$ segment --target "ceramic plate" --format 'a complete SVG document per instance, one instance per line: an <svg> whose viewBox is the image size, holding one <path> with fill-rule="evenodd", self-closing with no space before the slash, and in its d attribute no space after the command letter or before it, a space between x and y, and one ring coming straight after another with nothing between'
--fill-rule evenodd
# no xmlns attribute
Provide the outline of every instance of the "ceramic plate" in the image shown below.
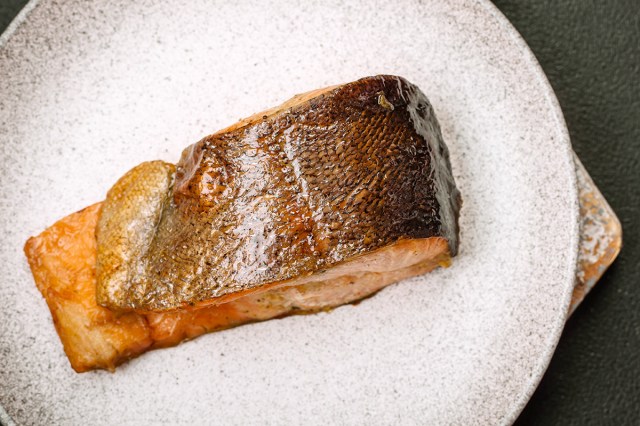
<svg viewBox="0 0 640 426"><path fill-rule="evenodd" d="M42 1L30 4L2 40L0 55L1 221L0 404L18 424L256 424L342 423L359 424L505 424L514 420L539 382L560 336L574 280L578 235L577 192L569 139L557 101L541 69L519 35L488 1L463 0L315 2L267 1ZM73 373L67 362L44 301L36 289L22 253L23 242L63 216L102 199L108 188L129 168L147 159L178 160L182 148L242 117L278 103L299 92L381 73L398 74L419 85L432 101L450 149L454 174L465 201L461 216L461 250L452 267L394 285L358 305L341 307L331 312L258 323L208 335L175 348L149 353L119 368L116 372Z"/></svg>

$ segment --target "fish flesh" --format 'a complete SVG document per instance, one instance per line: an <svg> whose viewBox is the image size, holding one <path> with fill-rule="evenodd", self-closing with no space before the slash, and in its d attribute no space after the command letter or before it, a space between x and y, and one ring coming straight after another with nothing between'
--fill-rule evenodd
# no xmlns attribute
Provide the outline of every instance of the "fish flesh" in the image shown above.
<svg viewBox="0 0 640 426"><path fill-rule="evenodd" d="M444 238L448 244L442 249L454 256L457 249L460 196L453 179L447 151L431 104L416 86L397 76L375 76L297 96L280 106L252 116L214 134L185 149L177 165L157 161L140 164L120 179L107 194L97 226L97 304L118 311L157 312L213 305L273 289L306 284L349 281L373 272L392 277L398 270L413 267L418 270L424 256L411 256L404 246L429 244L432 238Z"/></svg>
<svg viewBox="0 0 640 426"><path fill-rule="evenodd" d="M329 286L310 284L282 288L243 297L227 303L196 309L185 309L167 312L133 313L117 313L96 304L96 262L97 248L95 232L102 203L97 203L60 220L39 235L28 240L25 246L25 253L38 288L48 304L55 327L72 368L78 373L98 369L113 371L120 364L143 353L154 349L170 347L209 332L217 331L248 323L297 314L304 314L325 311L349 301L357 301L384 287L392 281L431 271L439 266L448 266L449 258L442 250L448 244L441 238L431 240L431 246L408 243L402 250L419 251L432 256L430 260L422 262L420 266L399 271L393 276L369 272L367 277L351 281L345 277Z"/></svg>

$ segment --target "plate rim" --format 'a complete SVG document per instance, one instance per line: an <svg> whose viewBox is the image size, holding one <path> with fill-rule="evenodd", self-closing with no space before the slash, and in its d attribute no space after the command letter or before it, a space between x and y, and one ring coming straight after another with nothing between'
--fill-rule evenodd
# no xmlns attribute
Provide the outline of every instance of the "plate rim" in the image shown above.
<svg viewBox="0 0 640 426"><path fill-rule="evenodd" d="M513 424L517 419L533 395L548 368L565 326L572 293L575 285L575 275L577 270L580 230L580 222L578 188L573 149L567 125L560 104L547 76L535 55L523 37L503 13L489 0L474 0L487 10L488 15L496 21L519 50L544 90L543 95L556 121L555 128L560 137L559 144L564 146L567 165L571 170L569 179L572 202L573 219L570 246L574 248L569 254L567 259L568 277L569 282L565 283L562 295L561 314L553 320L552 330L546 340L545 348L534 366L533 373L522 387L520 394L512 400L511 411L504 416L505 424Z"/></svg>
<svg viewBox="0 0 640 426"><path fill-rule="evenodd" d="M573 217L570 246L574 248L568 253L566 266L568 270L567 277L569 281L564 283L559 314L551 322L551 331L548 335L541 355L533 365L533 370L528 380L524 381L519 393L512 401L510 410L506 410L502 418L505 424L513 424L519 416L536 390L550 363L564 329L571 298L575 283L575 275L577 267L580 231L578 187L573 150L569 133L559 101L547 76L535 55L521 34L491 0L472 0L484 9L488 18L494 19L504 33L513 43L525 60L527 66L533 72L534 77L543 89L542 93L549 109L556 122L554 128L560 137L558 143L560 148L564 146L566 167L570 168L568 189L571 193ZM14 34L28 19L32 11L40 4L42 0L29 0L0 35L0 49L6 45ZM16 424L0 402L0 425L14 426Z"/></svg>

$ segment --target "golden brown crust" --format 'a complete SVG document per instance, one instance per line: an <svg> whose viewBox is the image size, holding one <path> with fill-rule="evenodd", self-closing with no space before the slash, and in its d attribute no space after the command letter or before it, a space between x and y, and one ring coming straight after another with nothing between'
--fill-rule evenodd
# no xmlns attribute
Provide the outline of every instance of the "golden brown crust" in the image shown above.
<svg viewBox="0 0 640 426"><path fill-rule="evenodd" d="M166 199L173 184L175 169L174 165L160 161L144 162L126 173L109 191L101 211L96 230L97 245L99 248L97 258L97 281L103 284L98 286L96 295L98 304L108 306L110 301L128 297L123 292L123 288L117 284L123 281L132 281L137 279L140 269L134 267L136 261L144 257L155 235L157 226L160 220Z"/></svg>
<svg viewBox="0 0 640 426"><path fill-rule="evenodd" d="M441 236L446 238L454 255L457 248L457 212L460 198L451 178L450 168L433 109L418 88L398 77L378 75L298 97L281 106L252 117L204 139L185 150L177 168L170 198L157 192L153 206L163 205L161 218L150 226L148 222L131 220L141 211L157 210L139 206L140 200L123 185L115 201L108 197L106 205L114 214L109 222L100 222L99 233L118 235L107 228L126 229L149 237L134 245L145 250L124 247L119 253L138 253L116 261L117 269L100 260L102 252L110 248L99 240L99 273L100 303L113 309L147 311L166 311L184 307L220 303L328 269L401 240ZM138 224L155 233L136 232Z"/></svg>

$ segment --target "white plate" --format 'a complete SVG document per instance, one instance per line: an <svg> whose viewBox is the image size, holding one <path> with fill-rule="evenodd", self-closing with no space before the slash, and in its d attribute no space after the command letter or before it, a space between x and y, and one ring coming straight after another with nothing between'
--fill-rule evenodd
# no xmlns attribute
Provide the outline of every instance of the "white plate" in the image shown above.
<svg viewBox="0 0 640 426"><path fill-rule="evenodd" d="M569 140L556 99L540 67L518 34L489 2L468 0L315 2L245 1L42 1L30 9L0 47L1 220L0 401L10 417L23 424L273 423L436 424L508 423L514 420L539 382L561 333L574 278L578 236L577 192ZM176 348L149 353L119 368L115 374L95 372L78 375L69 368L44 301L36 289L21 250L26 239L65 215L101 199L112 183L129 168L149 158L176 161L183 147L244 116L285 100L295 93L380 73L400 74L421 87L433 103L451 151L454 174L464 197L461 251L452 268L397 284L356 306L344 306L330 313L274 320L208 335Z"/></svg>

